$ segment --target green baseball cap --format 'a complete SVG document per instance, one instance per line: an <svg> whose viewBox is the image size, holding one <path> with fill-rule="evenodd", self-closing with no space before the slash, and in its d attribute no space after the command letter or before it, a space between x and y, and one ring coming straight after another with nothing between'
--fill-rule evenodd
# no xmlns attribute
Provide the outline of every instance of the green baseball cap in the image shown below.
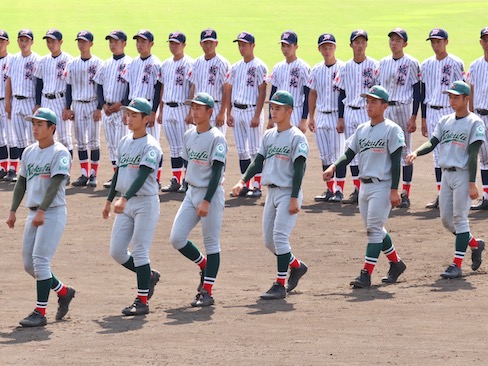
<svg viewBox="0 0 488 366"><path fill-rule="evenodd" d="M266 102L270 104L285 105L289 106L293 108L294 104L293 96L287 91L283 90L277 90L273 95L270 100Z"/></svg>
<svg viewBox="0 0 488 366"><path fill-rule="evenodd" d="M122 107L123 110L130 110L135 112L142 113L148 115L150 115L152 111L152 107L150 103L144 98L135 98L128 104L130 105Z"/></svg>
<svg viewBox="0 0 488 366"><path fill-rule="evenodd" d="M471 92L469 85L463 81L459 80L452 83L449 89L443 91L442 93L444 94L465 95L469 96Z"/></svg>
<svg viewBox="0 0 488 366"><path fill-rule="evenodd" d="M359 96L364 97L365 97L369 96L377 99L381 99L388 103L389 99L389 95L386 89L383 87L379 85L374 85L376 86L371 87L367 93L364 93Z"/></svg>
<svg viewBox="0 0 488 366"><path fill-rule="evenodd" d="M34 114L30 116L26 116L24 119L27 121L31 122L35 119L40 120L47 121L51 122L56 125L57 123L57 117L55 113L50 109L49 108L41 107L36 110Z"/></svg>
<svg viewBox="0 0 488 366"><path fill-rule="evenodd" d="M193 103L199 104L201 105L205 105L211 108L214 108L214 100L209 94L204 92L200 92L195 95L193 99L187 99L185 102L186 105L190 105Z"/></svg>

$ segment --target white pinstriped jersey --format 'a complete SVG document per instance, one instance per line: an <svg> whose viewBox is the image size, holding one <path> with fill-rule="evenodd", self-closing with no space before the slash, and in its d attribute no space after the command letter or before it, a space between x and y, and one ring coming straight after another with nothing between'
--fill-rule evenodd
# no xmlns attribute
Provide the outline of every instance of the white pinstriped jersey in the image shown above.
<svg viewBox="0 0 488 366"><path fill-rule="evenodd" d="M266 83L268 70L266 65L262 60L255 56L252 60L247 63L241 60L233 64L227 77L227 81L232 87L231 102L241 104L256 105L259 92L259 87L262 83Z"/></svg>
<svg viewBox="0 0 488 366"><path fill-rule="evenodd" d="M0 58L0 73L1 71L0 80L0 98L5 98L5 83L7 79L7 75L9 63L11 58L11 54L7 54L4 58Z"/></svg>
<svg viewBox="0 0 488 366"><path fill-rule="evenodd" d="M121 102L125 96L128 86L127 80L123 76L127 66L133 59L129 55L115 60L114 56L106 60L98 70L93 80L98 84L103 86L104 102L110 103Z"/></svg>
<svg viewBox="0 0 488 366"><path fill-rule="evenodd" d="M50 53L41 58L35 70L34 75L36 77L43 80L43 87L42 94L53 94L67 91L66 90L66 85L65 70L67 65L73 58L72 56L64 52L62 52L58 57L53 57Z"/></svg>
<svg viewBox="0 0 488 366"><path fill-rule="evenodd" d="M9 63L7 75L11 79L12 95L16 95L34 98L35 96L35 85L36 83L34 75L35 70L40 60L40 56L34 52L24 58L20 52L12 56Z"/></svg>
<svg viewBox="0 0 488 366"><path fill-rule="evenodd" d="M165 102L175 102L182 103L189 98L190 82L188 78L189 72L193 65L194 61L191 57L185 55L180 60L174 61L172 57L162 62L159 80L163 85L164 91L163 89L162 100Z"/></svg>
<svg viewBox="0 0 488 366"><path fill-rule="evenodd" d="M465 80L464 64L462 60L456 56L449 54L444 59L438 60L433 56L423 61L421 65L421 79L424 84L425 82L425 96L424 103L428 105L449 107L448 95L441 93L445 90L456 80Z"/></svg>
<svg viewBox="0 0 488 366"><path fill-rule="evenodd" d="M68 63L66 70L66 80L68 84L72 85L72 100L91 101L97 99L97 85L94 78L98 70L102 64L102 60L96 56L92 56L90 59L86 60L81 59L81 57L77 57Z"/></svg>
<svg viewBox="0 0 488 366"><path fill-rule="evenodd" d="M323 62L316 64L311 71L309 81L307 86L311 89L317 92L316 110L322 112L338 111L338 104L339 88L333 84L341 68L344 67L344 62L338 59L335 64L328 66Z"/></svg>
<svg viewBox="0 0 488 366"><path fill-rule="evenodd" d="M378 61L370 57L366 57L365 61L358 63L351 59L346 62L344 66L340 71L334 83L341 89L345 91L347 97L343 100L344 106L363 107L366 105L366 100L360 94L365 93L374 85L376 84L376 74L378 67Z"/></svg>
<svg viewBox="0 0 488 366"><path fill-rule="evenodd" d="M161 74L160 72L161 62L157 56L152 55L144 60L139 56L135 58L126 66L125 73L123 73L123 78L129 82L129 99L131 100L138 97L144 98L151 102L154 97L154 88Z"/></svg>
<svg viewBox="0 0 488 366"><path fill-rule="evenodd" d="M295 107L299 107L303 106L304 98L304 92L303 87L307 85L309 81L310 67L304 60L298 58L289 64L284 60L275 65L269 78L269 82L279 90L287 90L293 97Z"/></svg>
<svg viewBox="0 0 488 366"><path fill-rule="evenodd" d="M406 53L401 59L393 59L392 54L380 60L377 75L378 83L387 89L390 101L396 101L407 105L413 101L413 85L417 83L420 79L420 66L418 60Z"/></svg>
<svg viewBox="0 0 488 366"><path fill-rule="evenodd" d="M488 61L485 60L484 56L483 56L473 61L469 68L467 79L470 84L474 86L474 95L473 104L475 109L488 109Z"/></svg>
<svg viewBox="0 0 488 366"><path fill-rule="evenodd" d="M222 56L218 54L211 59L206 60L204 55L203 55L196 59L190 72L188 77L189 81L195 85L195 93L205 92L212 96L217 101L221 101L223 92L222 87L226 81L226 77L230 69L230 62Z"/></svg>

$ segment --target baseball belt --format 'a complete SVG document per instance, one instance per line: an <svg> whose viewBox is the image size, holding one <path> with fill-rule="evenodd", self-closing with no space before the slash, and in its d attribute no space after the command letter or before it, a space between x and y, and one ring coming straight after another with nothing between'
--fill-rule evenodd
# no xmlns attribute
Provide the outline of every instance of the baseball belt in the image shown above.
<svg viewBox="0 0 488 366"><path fill-rule="evenodd" d="M396 101L389 101L388 104L388 106L395 106L400 105L403 103Z"/></svg>
<svg viewBox="0 0 488 366"><path fill-rule="evenodd" d="M249 105L245 104L233 103L233 106L238 109L242 109L244 110L252 107L256 107L256 105Z"/></svg>
<svg viewBox="0 0 488 366"><path fill-rule="evenodd" d="M274 184L270 184L269 183L268 188L280 188L280 187Z"/></svg>
<svg viewBox="0 0 488 366"><path fill-rule="evenodd" d="M169 102L165 103L165 104L172 108L174 108L179 106L183 106L184 104L185 103L172 102Z"/></svg>
<svg viewBox="0 0 488 366"><path fill-rule="evenodd" d="M454 167L449 167L447 168L443 168L444 171L454 172L458 170Z"/></svg>
<svg viewBox="0 0 488 366"><path fill-rule="evenodd" d="M59 97L61 98L64 97L65 94L62 92L57 94L53 94L49 93L43 95L48 99L55 99Z"/></svg>
<svg viewBox="0 0 488 366"><path fill-rule="evenodd" d="M480 115L483 116L484 116L488 115L488 110L484 109L475 109L475 112Z"/></svg>
<svg viewBox="0 0 488 366"><path fill-rule="evenodd" d="M377 183L381 182L381 180L374 178L360 178L360 180L361 182L366 184Z"/></svg>
<svg viewBox="0 0 488 366"><path fill-rule="evenodd" d="M438 106L430 105L430 108L435 110L439 110L447 107L443 106Z"/></svg>
<svg viewBox="0 0 488 366"><path fill-rule="evenodd" d="M354 110L360 110L361 108L362 107L352 106L347 106L350 108Z"/></svg>
<svg viewBox="0 0 488 366"><path fill-rule="evenodd" d="M23 100L28 99L28 97L20 95L14 95L14 98L18 100Z"/></svg>
<svg viewBox="0 0 488 366"><path fill-rule="evenodd" d="M86 104L89 103L96 101L96 99L92 99L94 100L74 100L77 102Z"/></svg>
<svg viewBox="0 0 488 366"><path fill-rule="evenodd" d="M326 114L331 114L336 112L338 111L319 111L319 113Z"/></svg>

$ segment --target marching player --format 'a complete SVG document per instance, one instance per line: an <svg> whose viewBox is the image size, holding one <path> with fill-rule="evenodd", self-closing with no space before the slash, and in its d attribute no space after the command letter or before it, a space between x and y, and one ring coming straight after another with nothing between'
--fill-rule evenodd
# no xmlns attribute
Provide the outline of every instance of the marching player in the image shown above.
<svg viewBox="0 0 488 366"><path fill-rule="evenodd" d="M7 181L15 181L17 178L16 173L18 162L18 158L19 152L12 134L12 130L9 125L8 121L10 118L10 112L9 108L10 104L10 97L8 93L8 87L5 81L8 76L8 64L11 57L7 50L7 46L9 45L9 38L8 33L3 30L0 30L0 112L0 179L6 178ZM10 161L10 170L9 167L9 159Z"/></svg>

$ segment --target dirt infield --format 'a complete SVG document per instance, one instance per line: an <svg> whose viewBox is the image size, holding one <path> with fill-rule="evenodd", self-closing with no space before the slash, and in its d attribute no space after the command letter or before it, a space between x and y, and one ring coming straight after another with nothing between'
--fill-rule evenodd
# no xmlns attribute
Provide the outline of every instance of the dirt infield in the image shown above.
<svg viewBox="0 0 488 366"><path fill-rule="evenodd" d="M357 208L314 202L313 197L324 190L316 145L312 134L308 133L311 151L304 183L304 202L292 238L293 253L309 265L309 271L294 292L282 301L262 302L258 296L270 287L276 275L275 259L263 246L261 236L261 219L264 197L258 200L227 198L224 216L221 267L214 292L215 306L203 309L192 309L189 304L196 292L199 276L197 267L172 248L169 239L172 222L183 196L178 194L161 194L161 215L151 253L152 266L162 272L162 278L150 303L151 311L147 316L132 318L123 317L120 312L135 296L135 276L113 261L108 250L113 217L106 221L101 216L106 193L101 184L111 173L104 144L99 188L68 188L68 224L53 262L53 270L60 279L78 290L65 321L55 322L56 296L51 294L48 310L48 325L41 329L20 329L17 322L32 310L35 304L35 281L22 270L21 237L26 214L25 209L19 209L17 227L10 231L5 223L10 205L13 185L0 182L0 207L3 216L0 237L4 252L0 273L0 297L4 307L0 319L0 365L115 365L120 364L143 365L353 365L357 364L380 365L486 365L488 361L486 342L488 338L488 301L487 262L476 273L470 270L470 251L466 256L463 279L443 280L438 276L452 260L455 238L442 228L437 210L424 209L425 203L436 196L430 157L419 158L415 165L411 207L407 210L393 210L387 226L400 255L408 267L400 282L391 286L381 285L380 277L389 269L386 258L382 255L373 277L374 286L367 290L352 290L348 285L362 267L366 241L364 227ZM226 196L240 175L232 133L229 129L227 136L230 146L225 182ZM472 232L479 237L486 237L487 211L470 214ZM169 153L163 136L164 164L163 183L169 180ZM201 247L201 234L198 226L191 238ZM74 179L78 176L78 164L76 158L72 171ZM418 146L422 138L417 131L414 146ZM346 195L350 193L351 185L348 179Z"/></svg>

